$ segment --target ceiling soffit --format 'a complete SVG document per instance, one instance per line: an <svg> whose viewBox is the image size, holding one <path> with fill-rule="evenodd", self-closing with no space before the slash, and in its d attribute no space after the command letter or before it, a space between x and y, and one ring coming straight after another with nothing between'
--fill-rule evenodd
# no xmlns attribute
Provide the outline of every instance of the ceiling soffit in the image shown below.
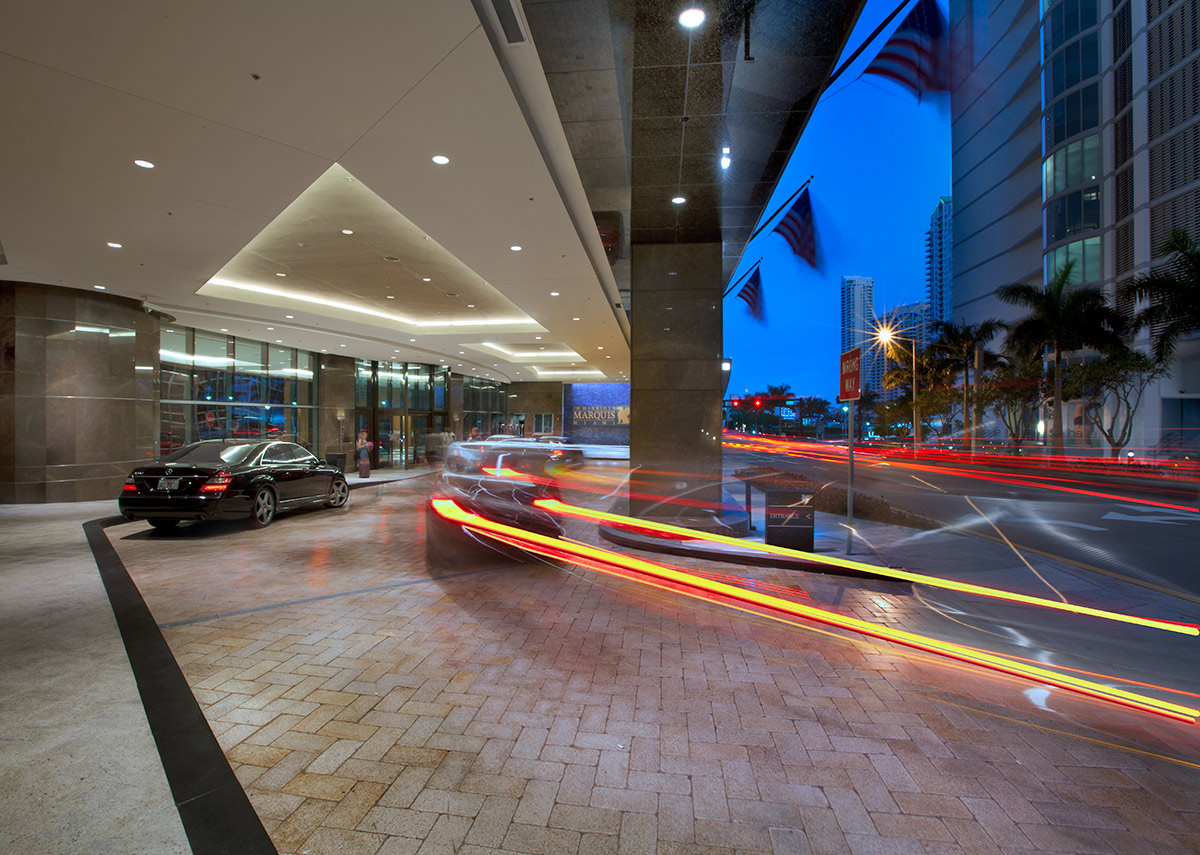
<svg viewBox="0 0 1200 855"><path fill-rule="evenodd" d="M526 15L594 211L603 212L628 199L624 210L625 246L642 243L722 242L726 278L731 275L801 133L865 0L730 0L699 4L709 15L703 25L690 31L677 23L681 5L673 0L582 0L568 4L551 0L524 0ZM729 147L730 168L721 169L721 156ZM677 195L687 199L682 205L671 202Z"/></svg>

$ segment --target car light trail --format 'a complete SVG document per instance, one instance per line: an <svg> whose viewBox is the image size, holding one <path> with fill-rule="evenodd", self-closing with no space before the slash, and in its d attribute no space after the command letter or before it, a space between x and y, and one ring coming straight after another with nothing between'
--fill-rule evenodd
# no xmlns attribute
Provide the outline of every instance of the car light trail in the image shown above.
<svg viewBox="0 0 1200 855"><path fill-rule="evenodd" d="M466 510L450 499L433 499L430 504L439 515L470 530L531 552L588 566L606 565L631 571L661 583L683 586L706 594L716 602L731 600L837 627L987 668L1187 723L1195 724L1200 710L1061 674L994 654L888 627L698 576L676 568L601 549L569 539L548 537L493 521Z"/></svg>
<svg viewBox="0 0 1200 855"><path fill-rule="evenodd" d="M726 544L765 553L800 559L812 563L824 564L977 595L1012 601L1194 636L1200 635L1200 627L1190 624L1129 615L950 580L829 556L825 556L671 525L640 520L630 517L582 508L551 499L534 500L534 506L547 512L660 534L673 538L683 538Z"/></svg>

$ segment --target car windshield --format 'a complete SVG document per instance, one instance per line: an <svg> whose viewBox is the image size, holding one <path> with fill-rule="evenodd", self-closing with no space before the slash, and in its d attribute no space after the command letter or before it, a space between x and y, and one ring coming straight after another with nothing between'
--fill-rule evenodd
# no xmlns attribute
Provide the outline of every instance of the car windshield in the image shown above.
<svg viewBox="0 0 1200 855"><path fill-rule="evenodd" d="M236 464L245 459L255 444L251 443L244 444L198 443L183 448L161 459L162 463L186 463L190 464L211 463L221 463Z"/></svg>

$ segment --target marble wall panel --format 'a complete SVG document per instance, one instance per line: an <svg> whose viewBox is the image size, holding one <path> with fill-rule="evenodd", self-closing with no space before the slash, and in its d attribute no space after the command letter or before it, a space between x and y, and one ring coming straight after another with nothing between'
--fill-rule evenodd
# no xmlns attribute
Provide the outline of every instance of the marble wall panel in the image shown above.
<svg viewBox="0 0 1200 855"><path fill-rule="evenodd" d="M318 389L319 417L318 436L315 450L320 458L329 453L343 453L352 454L354 439L355 385L355 362L353 358L334 355L322 355L319 362ZM338 415L344 417L339 421Z"/></svg>
<svg viewBox="0 0 1200 855"><path fill-rule="evenodd" d="M158 414L156 371L136 372L139 355L148 366L157 366L160 314L146 312L136 300L36 284L0 282L0 336L4 336L9 396L0 406L11 412L11 418L0 417L0 502L78 501L116 497L127 473L137 463L157 454ZM82 326L108 332L77 330ZM127 331L135 335L111 335Z"/></svg>

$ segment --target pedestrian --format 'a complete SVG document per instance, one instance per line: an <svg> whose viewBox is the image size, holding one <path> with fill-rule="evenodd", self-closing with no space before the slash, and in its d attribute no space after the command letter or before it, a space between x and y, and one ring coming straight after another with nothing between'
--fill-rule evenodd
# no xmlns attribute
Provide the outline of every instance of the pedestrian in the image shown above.
<svg viewBox="0 0 1200 855"><path fill-rule="evenodd" d="M469 442L480 441L481 437L480 432L478 427L472 427L465 441Z"/></svg>
<svg viewBox="0 0 1200 855"><path fill-rule="evenodd" d="M369 478L370 474L370 453L374 444L367 439L368 433L366 429L360 430L356 443L355 455L359 470L360 477L365 478Z"/></svg>

